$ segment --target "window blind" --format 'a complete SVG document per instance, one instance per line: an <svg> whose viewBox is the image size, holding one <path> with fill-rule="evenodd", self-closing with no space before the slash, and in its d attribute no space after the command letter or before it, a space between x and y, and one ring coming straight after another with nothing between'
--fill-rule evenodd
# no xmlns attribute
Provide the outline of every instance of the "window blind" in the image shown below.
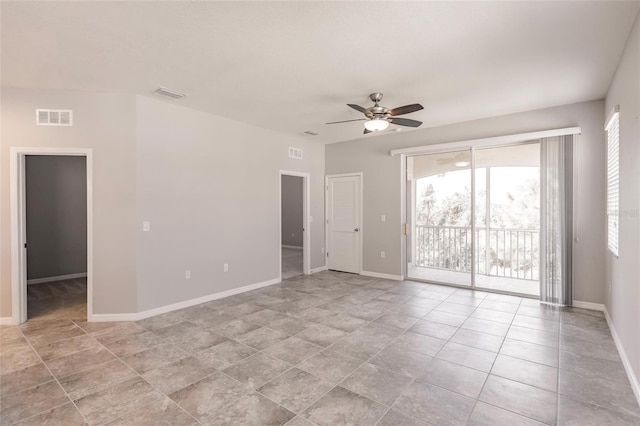
<svg viewBox="0 0 640 426"><path fill-rule="evenodd" d="M617 111L613 113L606 126L607 136L607 174L608 178L607 182L607 210L608 232L608 249L616 256L618 256L619 250L619 114Z"/></svg>

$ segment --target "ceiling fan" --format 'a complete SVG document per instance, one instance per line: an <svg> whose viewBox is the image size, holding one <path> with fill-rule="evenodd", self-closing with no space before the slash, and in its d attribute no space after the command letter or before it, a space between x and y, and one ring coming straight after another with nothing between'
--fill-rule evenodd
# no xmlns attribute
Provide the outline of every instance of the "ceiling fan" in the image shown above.
<svg viewBox="0 0 640 426"><path fill-rule="evenodd" d="M357 121L365 121L364 126L364 134L384 130L388 127L390 123L396 125L412 127L418 127L423 123L414 119L398 118L397 116L415 112L423 109L423 106L419 104L412 104L390 109L378 104L382 100L383 94L376 91L368 96L374 103L373 107L366 108L353 104L346 104L350 107L364 114L366 118L331 122L325 124L334 124Z"/></svg>

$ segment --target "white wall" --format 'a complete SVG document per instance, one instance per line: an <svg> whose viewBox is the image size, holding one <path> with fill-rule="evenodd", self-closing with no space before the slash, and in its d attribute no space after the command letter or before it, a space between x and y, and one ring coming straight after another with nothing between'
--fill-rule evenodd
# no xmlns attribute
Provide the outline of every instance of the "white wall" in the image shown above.
<svg viewBox="0 0 640 426"><path fill-rule="evenodd" d="M606 292L605 303L617 335L637 379L640 373L640 193L640 17L637 17L606 98L605 116L618 104L620 108L620 208L619 257L614 257L607 249L606 254ZM606 156L601 159L602 164L606 164Z"/></svg>
<svg viewBox="0 0 640 426"><path fill-rule="evenodd" d="M323 184L324 168L324 146L302 137L293 137L183 107L167 102L139 96L137 100L137 138L138 244L137 254L138 310L142 311L276 278L279 274L279 212L280 170L307 172L311 174L311 211L314 221L311 225L311 269L324 265L323 248L324 198ZM304 160L290 159L287 154L289 145L304 149ZM151 232L142 232L141 221L151 221ZM185 270L191 270L191 279L185 280ZM223 263L229 263L229 272L223 272Z"/></svg>
<svg viewBox="0 0 640 426"><path fill-rule="evenodd" d="M136 311L135 222L135 97L121 94L37 90L2 87L1 100L2 104L0 204L1 215L0 282L0 317L11 317L11 274L9 188L9 147L65 147L92 148L94 157L93 201L94 223L94 313L126 313ZM74 111L74 127L35 126L35 112L36 108L69 109Z"/></svg>
<svg viewBox="0 0 640 426"><path fill-rule="evenodd" d="M402 276L404 269L401 256L401 190L400 157L390 157L389 150L431 144L576 126L582 127L582 134L576 143L575 184L575 224L579 241L574 246L574 300L603 303L604 257L606 243L604 230L605 212L605 166L603 159L606 155L603 126L604 102L601 100L532 111L402 133L386 133L382 135L365 137L355 141L334 144L326 146L326 174L363 171L363 252L363 270ZM386 214L386 223L380 223L381 214ZM380 251L386 251L386 259L380 259Z"/></svg>

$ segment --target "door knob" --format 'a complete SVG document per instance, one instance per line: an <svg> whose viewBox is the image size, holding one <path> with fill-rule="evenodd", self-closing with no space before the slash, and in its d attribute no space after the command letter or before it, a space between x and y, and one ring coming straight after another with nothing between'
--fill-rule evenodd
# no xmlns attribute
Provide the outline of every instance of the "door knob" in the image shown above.
<svg viewBox="0 0 640 426"><path fill-rule="evenodd" d="M359 231L359 228L355 228L354 231L357 232Z"/></svg>

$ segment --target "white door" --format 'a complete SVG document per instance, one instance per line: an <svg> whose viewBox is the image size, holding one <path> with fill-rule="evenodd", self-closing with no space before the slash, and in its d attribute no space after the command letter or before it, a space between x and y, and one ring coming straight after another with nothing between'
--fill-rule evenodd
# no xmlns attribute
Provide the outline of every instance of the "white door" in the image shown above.
<svg viewBox="0 0 640 426"><path fill-rule="evenodd" d="M328 177L328 220L327 226L328 238L328 256L327 261L328 269L353 273L361 273L361 242L360 222L361 212L361 175L351 175L338 177Z"/></svg>

